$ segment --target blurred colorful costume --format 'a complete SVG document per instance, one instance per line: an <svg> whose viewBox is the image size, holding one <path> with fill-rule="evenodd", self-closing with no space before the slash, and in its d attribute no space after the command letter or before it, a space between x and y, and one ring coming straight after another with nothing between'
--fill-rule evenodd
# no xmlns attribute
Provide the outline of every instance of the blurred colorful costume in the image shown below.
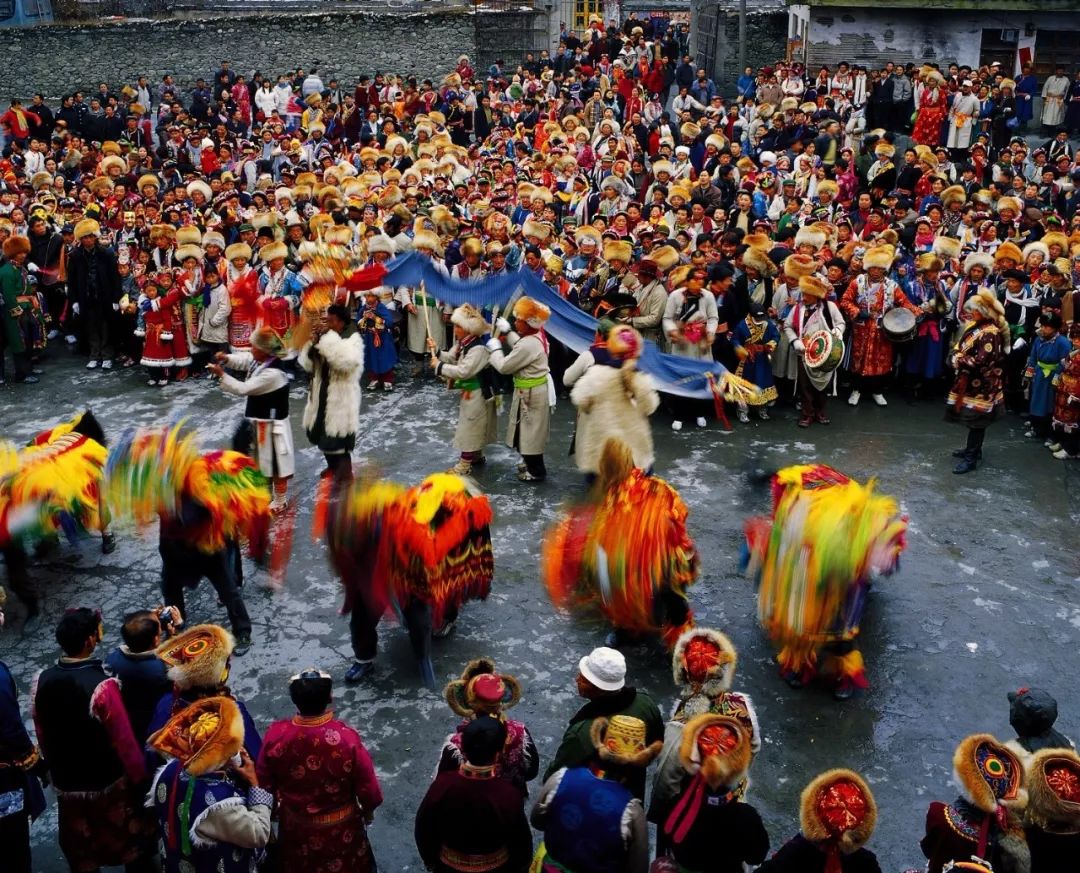
<svg viewBox="0 0 1080 873"><path fill-rule="evenodd" d="M431 637L449 634L461 606L471 599L486 599L490 591L494 565L489 526L493 516L487 498L461 476L436 473L408 491L393 483L356 481L331 499L329 488L324 488L317 511L316 537L325 529L331 562L346 590L342 613L352 612L350 626L357 663L372 663L377 649L377 623L391 606L406 626L425 683L434 688L434 672L431 660Z"/></svg>
<svg viewBox="0 0 1080 873"><path fill-rule="evenodd" d="M892 498L875 494L873 481L864 486L825 465L801 465L784 468L772 478L772 517L750 518L745 527L749 554L747 571L759 581L758 618L778 652L777 659L783 676L797 688L819 673L836 678L836 697L849 697L855 688L868 688L862 657L855 645L869 585L875 575L888 575L895 571L905 543L907 523ZM819 665L819 650L824 649L825 657Z"/></svg>
<svg viewBox="0 0 1080 873"><path fill-rule="evenodd" d="M577 611L595 608L620 632L633 635L659 634L669 648L694 621L687 599L687 589L695 582L699 566L696 549L686 527L688 511L678 492L664 481L633 466L630 449L620 441L609 438L602 451L594 500L568 510L562 519L548 531L542 550L543 576L549 595L557 607Z"/></svg>

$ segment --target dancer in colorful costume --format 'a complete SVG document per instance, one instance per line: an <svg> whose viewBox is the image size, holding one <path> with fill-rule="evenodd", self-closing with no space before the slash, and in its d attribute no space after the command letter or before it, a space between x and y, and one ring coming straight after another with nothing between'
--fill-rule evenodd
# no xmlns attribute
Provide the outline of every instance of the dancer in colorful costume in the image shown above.
<svg viewBox="0 0 1080 873"><path fill-rule="evenodd" d="M110 554L116 547L115 536L108 531L109 517L101 502L101 484L107 453L103 431L92 413L88 411L70 420L37 434L29 444L19 450L9 443L0 442L0 551L4 556L11 588L33 618L38 612L37 596L29 589L27 573L27 553L36 543L57 537L61 532L72 541L80 534L89 531L101 531L103 553Z"/></svg>
<svg viewBox="0 0 1080 873"><path fill-rule="evenodd" d="M166 604L178 607L185 617L184 589L196 586L203 576L209 578L228 613L240 655L251 645L251 623L241 595L240 542L247 540L254 555L260 557L266 543L270 518L268 482L248 456L232 451L214 451L198 454L194 434L184 434L180 425L169 428L129 431L110 454L106 470L108 502L120 516L132 518L139 527L147 527L160 518L159 550L163 564L161 585ZM283 578L288 546L275 539L269 565L272 578Z"/></svg>
<svg viewBox="0 0 1080 873"><path fill-rule="evenodd" d="M748 572L759 581L758 618L777 650L781 673L792 687L801 687L819 673L834 680L834 697L847 700L857 688L868 688L862 656L855 645L871 579L894 572L905 544L907 518L900 516L895 499L875 494L873 482L863 486L826 465L799 465L783 469L772 478L772 516L753 518L745 525L749 553Z"/></svg>
<svg viewBox="0 0 1080 873"><path fill-rule="evenodd" d="M434 474L407 491L392 483L356 481L331 499L329 489L323 489L317 509L316 536L325 530L331 563L345 586L346 597L342 613L352 612L350 628L356 661L346 675L346 682L356 682L373 672L378 639L377 624L388 608L393 607L408 631L423 680L428 687L435 688L434 669L431 660L431 640L451 633L461 605L472 599L486 599L490 591L494 568L490 531L492 513L487 498L465 479L451 474Z"/></svg>
<svg viewBox="0 0 1080 873"><path fill-rule="evenodd" d="M615 628L605 643L612 647L637 635L658 635L671 648L682 632L694 623L686 592L696 579L699 564L695 547L686 527L687 509L677 491L660 478L650 476L633 465L632 449L617 439L607 439L601 454L593 500L571 510L548 532L543 549L543 576L547 590L556 606L573 610L598 609Z"/></svg>

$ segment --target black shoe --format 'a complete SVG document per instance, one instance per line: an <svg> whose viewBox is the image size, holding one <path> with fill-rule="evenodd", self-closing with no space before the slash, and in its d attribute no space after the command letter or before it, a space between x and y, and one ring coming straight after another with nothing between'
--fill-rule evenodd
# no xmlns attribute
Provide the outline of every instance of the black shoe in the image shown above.
<svg viewBox="0 0 1080 873"><path fill-rule="evenodd" d="M616 630L611 630L605 637L603 645L609 648L615 649L619 648L620 640L620 636Z"/></svg>
<svg viewBox="0 0 1080 873"><path fill-rule="evenodd" d="M252 639L250 634L241 634L236 637L233 654L239 657L244 655L249 651L252 646Z"/></svg>
<svg viewBox="0 0 1080 873"><path fill-rule="evenodd" d="M373 675L375 671L375 665L373 661L367 662L354 662L346 672L344 678L345 684L355 684Z"/></svg>
<svg viewBox="0 0 1080 873"><path fill-rule="evenodd" d="M102 544L101 548L103 554L107 555L112 553L116 550L117 544L116 536L112 533L103 533L102 538Z"/></svg>
<svg viewBox="0 0 1080 873"><path fill-rule="evenodd" d="M844 701L849 699L854 695L855 689L855 685L849 678L843 678L834 689L833 694L834 698L839 701Z"/></svg>
<svg viewBox="0 0 1080 873"><path fill-rule="evenodd" d="M973 453L967 453L963 458L960 463L955 466L953 470L954 474L962 475L974 471L977 467L977 456Z"/></svg>

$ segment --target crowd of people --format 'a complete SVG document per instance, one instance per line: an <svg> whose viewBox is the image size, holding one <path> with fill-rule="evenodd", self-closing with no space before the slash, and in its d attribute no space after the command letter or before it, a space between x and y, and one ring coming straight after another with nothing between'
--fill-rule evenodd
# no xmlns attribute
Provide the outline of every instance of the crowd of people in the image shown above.
<svg viewBox="0 0 1080 873"><path fill-rule="evenodd" d="M4 836L5 870L30 871L30 824L46 807L41 785L51 783L57 793L59 846L73 872L123 865L126 871L375 871L379 852L366 835L383 799L375 765L358 732L334 715L331 675L311 666L290 677L287 690L297 712L261 730L228 685L235 641L218 625L183 626L179 612L167 607L127 613L119 633L123 643L103 658L98 651L105 637L100 614L90 608L68 609L55 629L62 657L37 677L30 695L37 744L24 728L12 676L0 662L0 832ZM542 757L526 725L507 714L528 690L486 658L471 662L443 693L458 721L440 750L429 751L436 772L414 816L415 845L425 867L437 873L526 873L732 873L752 867L767 873L873 873L882 869L868 845L878 819L870 785L852 770L832 769L813 778L802 793L796 835L777 846L754 806L749 776L763 736L749 695L732 689L738 653L724 634L701 626L682 633L672 653L678 701L668 722L649 694L628 684L623 654L600 647L580 659L575 688L585 704L572 716L531 800L529 784L541 773ZM1005 743L986 733L964 737L953 755L959 798L929 803L921 845L929 873L1028 870L1037 873L1069 869L1080 838L1080 761L1069 739L1053 729L1058 704L1040 688L1008 694L1014 737ZM655 827L655 860L650 845L650 827Z"/></svg>
<svg viewBox="0 0 1080 873"><path fill-rule="evenodd" d="M349 87L312 69L246 78L225 63L206 80L135 82L65 96L55 112L41 95L10 101L0 162L0 379L50 388L49 358L67 344L104 380L130 368L150 390L208 374L245 403L246 448L269 485L274 518L287 518L294 457L288 395L306 381L303 431L326 458L326 480L344 488L359 427L361 391L389 392L430 375L454 388L459 410L452 474L479 475L498 428L498 396L509 395L505 442L520 454L519 480L543 483L552 403L566 392L576 408L575 464L588 481L603 480L612 436L624 442L633 485L656 490L651 416L664 402L673 427L744 424L791 403L801 428L829 425L828 399L843 390L850 405L935 402L968 431L955 473L976 470L988 426L1010 411L1060 460L1080 457L1080 166L1068 135L1080 126L1080 78L1010 79L997 65L808 69L788 62L743 74L731 99L688 57L684 33L630 17L621 28L598 21L513 69L475 70L467 56L439 82L379 73ZM375 854L364 834L382 798L371 761L357 733L332 716L330 675L308 668L289 681L298 714L261 733L226 685L232 657L249 649L251 625L238 588L236 542L197 555L180 519L161 529L165 609L126 616L121 649L100 662L101 618L90 609L66 612L55 631L63 655L31 692L39 750L22 729L13 680L0 670L0 824L15 870L29 870L29 821L41 811L41 778L57 788L61 849L76 872L113 864L151 870L160 843L167 871L276 869L375 870ZM775 852L747 793L747 773L761 740L749 697L730 690L736 654L723 634L694 628L679 585L666 619L682 696L669 724L645 694L626 686L623 656L606 646L581 659L577 686L586 704L573 718L526 819L527 784L539 774L539 755L525 727L504 715L521 690L491 663L472 664L446 694L461 721L416 818L417 849L429 870L579 873L649 869L649 824L656 825L656 871L873 871L874 798L865 780L848 770L823 773L803 793L799 835ZM964 797L931 807L922 846L931 870L1062 870L1077 849L1080 760L1052 726L1057 706L1043 691L1023 690L1012 702L1016 745L978 734L961 742L955 761ZM185 591L205 575L216 587L235 633L204 625L181 630ZM352 683L370 674L380 612L354 609ZM11 587L31 607L23 557L4 544ZM1024 134L1039 95L1046 143L1033 149ZM455 612L436 625L428 611L420 637L450 630ZM645 769L659 759L647 814ZM596 331L586 348L567 324ZM692 544L675 543L692 576ZM537 854L530 824L545 835Z"/></svg>

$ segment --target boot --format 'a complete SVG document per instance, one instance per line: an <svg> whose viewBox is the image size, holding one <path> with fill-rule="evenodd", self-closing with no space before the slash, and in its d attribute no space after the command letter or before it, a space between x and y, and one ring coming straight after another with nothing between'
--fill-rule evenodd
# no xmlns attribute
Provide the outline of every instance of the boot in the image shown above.
<svg viewBox="0 0 1080 873"><path fill-rule="evenodd" d="M436 691L436 681L432 662L429 656L420 659L419 664L420 672L422 681L426 688L433 691Z"/></svg>
<svg viewBox="0 0 1080 873"><path fill-rule="evenodd" d="M954 451L951 453L952 457L959 458L964 458L968 451L966 447ZM977 449L975 452L975 460L978 461L982 459L982 449Z"/></svg>
<svg viewBox="0 0 1080 873"><path fill-rule="evenodd" d="M953 470L953 474L965 474L974 471L977 467L977 463L979 459L979 450L965 450L960 463L955 466Z"/></svg>

